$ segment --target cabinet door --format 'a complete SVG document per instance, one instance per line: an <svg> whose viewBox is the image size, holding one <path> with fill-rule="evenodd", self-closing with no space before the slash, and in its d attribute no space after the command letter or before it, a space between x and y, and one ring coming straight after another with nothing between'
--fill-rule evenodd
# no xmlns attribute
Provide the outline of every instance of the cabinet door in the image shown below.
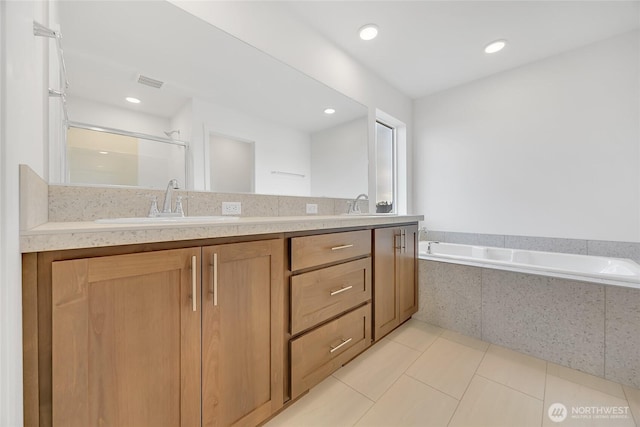
<svg viewBox="0 0 640 427"><path fill-rule="evenodd" d="M402 228L401 233L401 244L397 258L398 268L397 281L399 301L399 321L401 323L409 319L418 309L417 276L417 260L416 262L418 239L418 233L417 226L407 226Z"/></svg>
<svg viewBox="0 0 640 427"><path fill-rule="evenodd" d="M202 381L203 399L203 426L257 425L282 406L284 386L283 379L283 348L284 302L283 263L284 249L282 240L261 241L214 246L203 249L203 377Z"/></svg>
<svg viewBox="0 0 640 427"><path fill-rule="evenodd" d="M200 305L200 248L195 248L54 262L52 268L52 343L53 426L196 426L200 424L200 342L201 328Z"/></svg>
<svg viewBox="0 0 640 427"><path fill-rule="evenodd" d="M398 313L399 305L399 300L398 289L396 285L397 270L396 259L399 252L401 232L399 228L380 228L374 230L374 339L378 340L399 325L400 322Z"/></svg>

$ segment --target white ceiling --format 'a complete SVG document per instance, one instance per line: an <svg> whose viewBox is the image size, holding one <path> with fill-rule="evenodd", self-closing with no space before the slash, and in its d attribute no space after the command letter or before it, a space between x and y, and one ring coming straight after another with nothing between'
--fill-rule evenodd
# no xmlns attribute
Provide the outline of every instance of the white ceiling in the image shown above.
<svg viewBox="0 0 640 427"><path fill-rule="evenodd" d="M450 1L291 1L287 4L297 16L382 78L413 99L515 67L639 28L640 24L640 1ZM357 30L366 23L376 23L380 29L379 37L366 43L358 38ZM506 38L510 43L502 52L492 55L484 54L483 47L491 41Z"/></svg>

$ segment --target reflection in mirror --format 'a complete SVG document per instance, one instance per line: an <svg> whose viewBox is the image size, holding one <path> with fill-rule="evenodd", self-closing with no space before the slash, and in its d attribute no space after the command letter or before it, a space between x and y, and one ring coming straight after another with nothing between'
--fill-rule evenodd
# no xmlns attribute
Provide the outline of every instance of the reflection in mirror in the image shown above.
<svg viewBox="0 0 640 427"><path fill-rule="evenodd" d="M210 139L210 160L211 190L217 192L229 192L250 193L254 192L254 171L255 143L252 141L242 141L235 138L219 135L211 134Z"/></svg>
<svg viewBox="0 0 640 427"><path fill-rule="evenodd" d="M166 142L185 141L187 145L185 168L189 171L186 178L187 189L351 198L368 190L368 154L367 109L362 105L165 1L62 1L53 3L57 9L51 16L59 16L59 28L64 38L64 52L69 78L68 105L69 121L148 135ZM252 171L246 171L240 184L232 173L219 168L232 163L219 148L212 146L212 135L224 135L233 140L252 143ZM162 188L167 180L138 171L138 185ZM328 115L323 112L328 107L335 108L335 114ZM79 182L92 174L74 175ZM126 101L127 96L141 101L135 104ZM250 167L248 152L244 166Z"/></svg>
<svg viewBox="0 0 640 427"><path fill-rule="evenodd" d="M185 145L181 143L168 143L158 139L150 139L140 135L122 133L114 130L84 127L72 125L67 129L68 182L78 184L94 184L157 187L156 182L166 182L175 177L181 182L185 181Z"/></svg>

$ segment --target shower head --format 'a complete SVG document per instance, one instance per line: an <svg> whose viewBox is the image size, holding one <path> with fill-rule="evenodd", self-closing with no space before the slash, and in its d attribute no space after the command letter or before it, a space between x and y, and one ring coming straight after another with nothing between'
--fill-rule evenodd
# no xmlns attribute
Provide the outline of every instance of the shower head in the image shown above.
<svg viewBox="0 0 640 427"><path fill-rule="evenodd" d="M169 131L164 131L164 133L167 137L172 138L173 135L176 134L179 136L180 136L180 130L173 130Z"/></svg>

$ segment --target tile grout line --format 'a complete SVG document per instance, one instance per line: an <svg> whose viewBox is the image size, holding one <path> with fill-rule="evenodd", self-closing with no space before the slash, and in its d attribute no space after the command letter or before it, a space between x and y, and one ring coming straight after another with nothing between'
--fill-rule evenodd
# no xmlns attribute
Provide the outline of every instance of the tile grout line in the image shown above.
<svg viewBox="0 0 640 427"><path fill-rule="evenodd" d="M484 343L488 344L486 349L485 350L481 350L474 346L462 343L446 337L444 336L440 336L439 338L446 340L452 343L460 345L479 351L485 352L485 353L492 344L492 343L487 342L477 338L462 334L459 335L461 335L469 338L476 339ZM456 330L451 332L456 332L457 334Z"/></svg>
<svg viewBox="0 0 640 427"><path fill-rule="evenodd" d="M636 419L636 417L631 409L631 406L629 398L624 386L622 386L623 392L627 401L627 406L631 415L631 420L635 422L633 423L636 423L636 426L640 425L640 419Z"/></svg>
<svg viewBox="0 0 640 427"><path fill-rule="evenodd" d="M478 370L485 358L489 348L488 346L486 350L485 350L482 358L478 364L475 370L473 375L469 381L465 390L461 396L455 409L448 424L446 425L448 426L450 425L453 419L459 408L460 404L464 398L467 392L474 377L477 373Z"/></svg>
<svg viewBox="0 0 640 427"><path fill-rule="evenodd" d="M603 378L607 380L607 286L604 286L603 289L604 294L603 321ZM624 387L623 390L624 393ZM626 392L625 395L626 397Z"/></svg>
<svg viewBox="0 0 640 427"><path fill-rule="evenodd" d="M350 385L344 382L339 378L334 375L335 373L330 376L332 377L336 380L349 388L367 399L368 400L375 404L376 402L377 401L373 400L356 389Z"/></svg>
<svg viewBox="0 0 640 427"><path fill-rule="evenodd" d="M496 380L483 375L478 373L475 373L474 375L485 379L491 382L502 386L514 391L542 402L544 407L544 400L525 392L508 385L502 383ZM545 383L546 385L546 381L545 379Z"/></svg>
<svg viewBox="0 0 640 427"><path fill-rule="evenodd" d="M410 374L406 373L402 374L405 375L410 378L422 384L431 388L436 391L454 399L458 401L462 400L458 398L427 383L418 378L415 377Z"/></svg>
<svg viewBox="0 0 640 427"><path fill-rule="evenodd" d="M545 361L545 377L543 394L543 398L542 403L543 401L543 407L542 409L543 411L541 419L541 427L543 427L544 423L545 409L546 394L547 388L548 370L549 362Z"/></svg>

